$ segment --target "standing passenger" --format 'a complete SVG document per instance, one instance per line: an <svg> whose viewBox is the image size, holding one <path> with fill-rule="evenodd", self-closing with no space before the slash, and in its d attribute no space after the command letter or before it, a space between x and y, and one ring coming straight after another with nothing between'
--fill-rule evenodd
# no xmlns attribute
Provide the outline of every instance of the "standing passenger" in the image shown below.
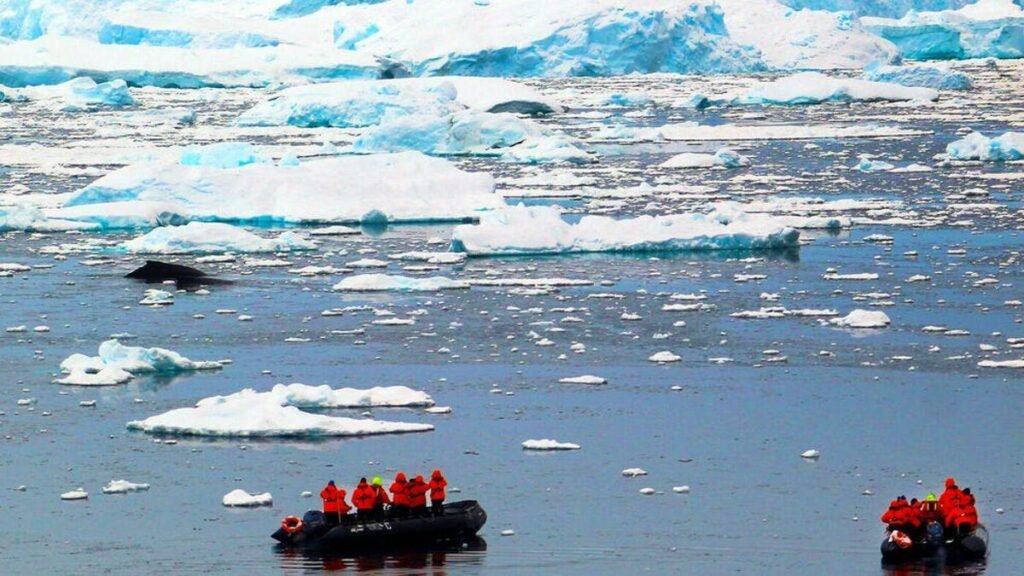
<svg viewBox="0 0 1024 576"><path fill-rule="evenodd" d="M392 498L394 514L397 517L403 517L408 515L410 502L408 489L410 484L407 482L406 475L402 472L398 472L395 477L395 481L390 487Z"/></svg>
<svg viewBox="0 0 1024 576"><path fill-rule="evenodd" d="M373 509L375 518L382 520L384 517L385 505L390 505L391 501L386 491L382 485L382 478L378 476L372 479L371 485L374 495L374 504Z"/></svg>
<svg viewBox="0 0 1024 576"><path fill-rule="evenodd" d="M431 512L435 515L443 515L443 504L446 497L445 489L447 485L447 481L439 469L435 469L432 474L429 485L431 504Z"/></svg>
<svg viewBox="0 0 1024 576"><path fill-rule="evenodd" d="M360 479L359 483L353 493L352 499L357 511L358 516L360 520L368 520L372 518L375 499L375 495L364 477Z"/></svg>
<svg viewBox="0 0 1024 576"><path fill-rule="evenodd" d="M422 475L417 475L409 484L408 488L409 492L409 505L413 515L420 516L425 515L427 506L426 503L426 494L428 487Z"/></svg>

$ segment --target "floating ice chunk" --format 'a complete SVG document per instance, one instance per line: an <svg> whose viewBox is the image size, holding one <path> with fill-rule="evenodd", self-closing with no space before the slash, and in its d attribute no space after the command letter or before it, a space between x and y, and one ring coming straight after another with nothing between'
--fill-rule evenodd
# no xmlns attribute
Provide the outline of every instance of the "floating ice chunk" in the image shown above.
<svg viewBox="0 0 1024 576"><path fill-rule="evenodd" d="M515 535L515 531L511 529L505 529L500 532L501 537L502 536L511 536Z"/></svg>
<svg viewBox="0 0 1024 576"><path fill-rule="evenodd" d="M675 354L670 351L661 351L651 355L648 359L649 361L657 363L667 363L678 362L681 360L681 356Z"/></svg>
<svg viewBox="0 0 1024 576"><path fill-rule="evenodd" d="M572 377L568 377L559 379L559 382L565 384L601 385L607 384L607 379L598 376L590 375L582 375L584 376Z"/></svg>
<svg viewBox="0 0 1024 576"><path fill-rule="evenodd" d="M892 66L881 66L870 68L862 75L865 79L878 82L888 82L907 86L924 87L943 90L968 90L973 86L969 77L962 72L950 70L947 66L928 64L916 64L914 65Z"/></svg>
<svg viewBox="0 0 1024 576"><path fill-rule="evenodd" d="M656 490L654 488L648 487L644 487L639 490L640 495L652 495L656 494Z"/></svg>
<svg viewBox="0 0 1024 576"><path fill-rule="evenodd" d="M315 245L291 232L285 232L276 238L265 239L236 226L223 223L192 222L184 226L161 227L119 245L120 249L131 253L154 254L196 254L230 252L250 253L255 252L274 252L316 249Z"/></svg>
<svg viewBox="0 0 1024 576"><path fill-rule="evenodd" d="M828 124L796 125L739 125L731 124L709 125L701 125L691 122L687 123L666 124L650 133L642 133L640 139L680 141L735 141L758 140L788 140L834 138L840 139L851 138L873 138L918 135L929 133L910 128L863 123L845 126L834 123Z"/></svg>
<svg viewBox="0 0 1024 576"><path fill-rule="evenodd" d="M733 168L750 165L749 159L729 149L723 148L714 154L692 153L680 153L659 165L663 168L708 168L718 166L729 168Z"/></svg>
<svg viewBox="0 0 1024 576"><path fill-rule="evenodd" d="M683 214L657 217L647 216L617 220L602 216L585 216L575 225L562 220L560 211L555 207L521 205L482 215L479 225L455 227L452 237L452 249L476 256L507 254L546 254L584 252L642 252L704 250L748 250L792 248L798 246L799 232L776 222L771 216L745 213L733 210L713 212L709 214Z"/></svg>
<svg viewBox="0 0 1024 576"><path fill-rule="evenodd" d="M877 280L880 276L876 273L849 273L827 272L821 276L823 279L833 281L841 281L845 280L850 281L866 281Z"/></svg>
<svg viewBox="0 0 1024 576"><path fill-rule="evenodd" d="M425 408L424 412L431 414L448 414L452 413L452 408L448 406L430 406L432 407Z"/></svg>
<svg viewBox="0 0 1024 576"><path fill-rule="evenodd" d="M682 485L680 486L675 486L672 488L673 492L681 494L685 494L690 493L691 490L689 485Z"/></svg>
<svg viewBox="0 0 1024 576"><path fill-rule="evenodd" d="M629 468L622 470L621 475L625 477L633 477L646 476L648 473L644 470L640 468Z"/></svg>
<svg viewBox="0 0 1024 576"><path fill-rule="evenodd" d="M72 354L60 364L61 370L68 375L55 381L56 383L88 386L120 384L129 381L135 374L156 373L168 374L192 371L218 369L223 366L223 362L211 361L193 361L175 352L160 348L147 348L126 346L115 340L107 340L99 345L99 356L91 357L81 354Z"/></svg>
<svg viewBox="0 0 1024 576"><path fill-rule="evenodd" d="M909 87L889 83L847 78L836 78L815 72L803 72L769 82L758 84L740 95L724 99L729 103L735 105L784 105L817 104L828 101L911 101L915 100L932 101L938 99L938 92L932 88Z"/></svg>
<svg viewBox="0 0 1024 576"><path fill-rule="evenodd" d="M121 480L112 480L105 485L102 490L104 494L124 494L132 492L147 491L151 486L147 483L133 483L123 479Z"/></svg>
<svg viewBox="0 0 1024 576"><path fill-rule="evenodd" d="M498 208L506 204L494 192L494 180L489 174L464 172L445 160L425 156L416 152L405 152L401 154L340 157L302 162L300 167L281 167L270 164L254 163L232 169L221 169L204 166L184 166L177 162L160 161L132 165L108 174L72 195L64 207L132 201L168 202L179 206L179 212L198 220L212 221L271 223L383 222L467 220L477 217L480 211ZM58 210L52 217L61 217Z"/></svg>
<svg viewBox="0 0 1024 576"><path fill-rule="evenodd" d="M861 155L859 163L853 168L863 172L875 172L890 171L894 169L896 165L880 160L875 160L866 155Z"/></svg>
<svg viewBox="0 0 1024 576"><path fill-rule="evenodd" d="M955 160L967 160L1000 161L1024 159L1024 132L1007 132L997 137L989 138L978 132L974 132L961 139L948 144L946 148L946 153L949 158Z"/></svg>
<svg viewBox="0 0 1024 576"><path fill-rule="evenodd" d="M376 387L365 389L345 388L333 389L328 385L314 386L297 383L288 385L276 384L270 393L283 405L295 406L301 408L344 408L367 407L427 407L435 405L433 400L427 393L402 386Z"/></svg>
<svg viewBox="0 0 1024 576"><path fill-rule="evenodd" d="M1024 359L1015 359L1011 360L1003 360L999 361L995 360L983 360L977 363L979 367L994 368L1018 368L1016 369L1024 368Z"/></svg>
<svg viewBox="0 0 1024 576"><path fill-rule="evenodd" d="M434 291L450 289L465 289L470 287L469 283L440 276L425 278L416 278L398 275L376 274L363 274L345 278L333 286L333 290L340 291L401 291L405 292L420 291Z"/></svg>
<svg viewBox="0 0 1024 576"><path fill-rule="evenodd" d="M308 234L312 236L334 236L357 235L362 233L359 229L341 225L337 225L314 229L309 231Z"/></svg>
<svg viewBox="0 0 1024 576"><path fill-rule="evenodd" d="M833 318L829 319L829 323L836 326L852 328L883 328L889 325L891 322L890 318L882 311L872 311L857 309L851 312L846 316L838 318Z"/></svg>
<svg viewBox="0 0 1024 576"><path fill-rule="evenodd" d="M577 450L581 448L579 444L561 442L551 439L542 439L538 440L532 439L523 442L522 446L524 450L546 451Z"/></svg>
<svg viewBox="0 0 1024 576"><path fill-rule="evenodd" d="M40 101L49 108L70 112L107 108L115 108L134 105L135 101L131 95L125 81L120 79L99 83L89 77L79 77L54 86L31 86L14 91L8 98L13 99L21 98Z"/></svg>
<svg viewBox="0 0 1024 576"><path fill-rule="evenodd" d="M187 435L221 437L314 437L347 436L432 431L433 425L335 417L305 412L294 406L282 406L280 397L270 393L260 393L248 388L227 396L215 396L200 400L195 407L175 409L140 421L132 421L127 424L128 429L154 434Z"/></svg>
<svg viewBox="0 0 1024 576"><path fill-rule="evenodd" d="M63 500L71 501L88 499L88 492L81 488L61 494L60 498Z"/></svg>
<svg viewBox="0 0 1024 576"><path fill-rule="evenodd" d="M802 452L800 456L805 459L814 460L820 458L821 454L819 450L813 449L809 449L803 452Z"/></svg>
<svg viewBox="0 0 1024 576"><path fill-rule="evenodd" d="M147 289L144 294L144 298L138 302L140 305L151 306L166 306L174 304L174 294L167 291L156 289Z"/></svg>
<svg viewBox="0 0 1024 576"><path fill-rule="evenodd" d="M429 252L412 251L389 255L387 258L404 261L423 261L432 264L458 264L463 262L466 258L466 253L450 252Z"/></svg>
<svg viewBox="0 0 1024 576"><path fill-rule="evenodd" d="M268 492L251 494L241 489L237 489L230 492L223 497L222 502L223 506L228 507L251 507L272 506L273 502L272 495Z"/></svg>

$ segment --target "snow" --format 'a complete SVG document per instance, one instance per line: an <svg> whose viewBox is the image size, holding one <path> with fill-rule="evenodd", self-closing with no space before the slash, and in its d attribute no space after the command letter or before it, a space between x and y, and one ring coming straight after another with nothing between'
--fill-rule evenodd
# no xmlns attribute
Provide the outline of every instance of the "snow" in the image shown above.
<svg viewBox="0 0 1024 576"><path fill-rule="evenodd" d="M899 19L875 18L862 18L862 22L867 29L895 43L898 47L903 58L918 60L978 58L1019 58L1024 56L1024 38L1019 31L1024 22L1024 9L1015 0L979 0L956 10L943 10L931 12L911 12Z"/></svg>
<svg viewBox="0 0 1024 576"><path fill-rule="evenodd" d="M111 207L119 207L116 213L145 214L174 212L181 219L269 224L302 223L461 221L477 218L479 212L504 206L502 199L493 193L494 180L489 174L464 172L445 160L425 156L415 151L396 154L340 157L307 161L296 167L283 167L257 162L225 169L208 166L187 166L175 161L155 161L131 165L105 175L72 195L62 208L47 211L49 222L63 226L69 219L103 223ZM13 225L36 229L40 226L39 216L22 216ZM4 219L0 212L0 228Z"/></svg>
<svg viewBox="0 0 1024 576"><path fill-rule="evenodd" d="M567 377L559 379L559 382L565 384L599 385L607 384L607 379L598 376L590 375L581 375L583 376L571 377Z"/></svg>
<svg viewBox="0 0 1024 576"><path fill-rule="evenodd" d="M105 494L124 494L133 492L146 491L150 489L150 485L147 483L133 483L123 479L121 480L112 480L105 485L101 491Z"/></svg>
<svg viewBox="0 0 1024 576"><path fill-rule="evenodd" d="M157 228L143 235L119 244L118 248L126 252L140 254L202 254L227 252L242 253L265 252L277 252L316 249L315 245L291 232L285 232L276 238L263 238L236 226L223 223L191 222L183 226L170 226Z"/></svg>
<svg viewBox="0 0 1024 576"><path fill-rule="evenodd" d="M231 395L209 397L198 401L194 407L176 409L138 421L132 421L127 424L128 429L154 434L223 437L312 437L357 436L394 433L433 431L433 425L356 419L303 412L297 406L281 405L287 398L273 392L258 392L247 388Z"/></svg>
<svg viewBox="0 0 1024 576"><path fill-rule="evenodd" d="M872 311L857 309L851 312L846 316L838 318L833 318L829 319L829 323L836 326L852 328L883 328L889 326L891 322L890 318L883 311Z"/></svg>
<svg viewBox="0 0 1024 576"><path fill-rule="evenodd" d="M92 357L77 353L70 356L61 363L60 369L68 375L55 381L61 384L89 386L121 384L131 379L134 375L152 373L169 374L192 371L218 369L223 366L223 362L211 361L193 361L173 351L161 348L146 348L124 345L115 339L111 339L100 344L97 356Z"/></svg>
<svg viewBox="0 0 1024 576"><path fill-rule="evenodd" d="M576 450L581 449L580 445L572 443L565 443L550 439L531 439L523 442L522 446L524 450L546 451Z"/></svg>
<svg viewBox="0 0 1024 576"><path fill-rule="evenodd" d="M661 351L651 355L648 359L648 361L658 363L671 363L681 361L681 356L675 354L670 351Z"/></svg>
<svg viewBox="0 0 1024 576"><path fill-rule="evenodd" d="M742 93L724 100L731 105L788 105L817 104L829 101L849 102L854 101L931 101L938 99L938 91L930 88L913 87L903 86L886 82L877 82L861 79L832 77L816 72L802 72L768 82L759 83Z"/></svg>
<svg viewBox="0 0 1024 576"><path fill-rule="evenodd" d="M249 507L272 506L273 502L272 495L268 492L251 494L241 489L237 489L230 492L223 497L222 502L223 506L228 507Z"/></svg>
<svg viewBox="0 0 1024 576"><path fill-rule="evenodd" d="M663 168L707 168L719 166L729 168L733 168L750 165L749 159L727 148L719 149L715 154L693 153L680 153L659 165Z"/></svg>
<svg viewBox="0 0 1024 576"><path fill-rule="evenodd" d="M645 252L703 250L752 250L793 248L798 245L799 232L775 221L771 216L745 213L729 209L703 214L698 213L658 216L644 216L617 220L610 217L587 215L574 225L564 221L557 207L520 205L482 215L479 224L457 226L452 233L452 249L474 256L517 254L550 254L588 252Z"/></svg>
<svg viewBox="0 0 1024 576"><path fill-rule="evenodd" d="M755 50L739 46L728 35L720 7L708 2L678 2L671 0L634 0L625 5L619 0L591 0L587 2L552 2L545 0L520 0L516 2L480 1L418 0L414 3L396 1L368 6L352 6L336 12L343 25L336 28L336 45L371 52L409 63L415 75L457 75L507 77L528 76L601 76L653 72L740 72L764 68Z"/></svg>
<svg viewBox="0 0 1024 576"><path fill-rule="evenodd" d="M442 77L438 78L412 78L392 80L356 81L315 84L288 88L277 93L242 114L235 122L241 126L359 127L379 125L387 118L408 115L444 116L465 109L481 112L513 112L523 114L545 114L564 111L564 106L551 97L543 96L529 86L501 78Z"/></svg>
<svg viewBox="0 0 1024 576"><path fill-rule="evenodd" d="M961 160L1003 161L1024 159L1024 132L1007 132L997 137L988 138L979 132L973 132L963 138L947 145L946 154L950 159Z"/></svg>
<svg viewBox="0 0 1024 576"><path fill-rule="evenodd" d="M464 110L450 115L442 116L424 114L420 115L391 116L388 121L367 131L356 139L352 146L355 151L363 153L395 152L405 150L416 150L433 155L460 155L499 156L512 161L532 163L563 162L585 163L593 161L592 156L582 149L582 144L574 139L546 128L528 119L521 118L511 113L492 113Z"/></svg>
<svg viewBox="0 0 1024 576"><path fill-rule="evenodd" d="M940 90L968 90L973 86L970 79L965 73L951 70L946 66L927 64L916 64L912 65L871 67L864 72L863 78L870 81L894 83L907 86L925 87Z"/></svg>
<svg viewBox="0 0 1024 576"><path fill-rule="evenodd" d="M134 105L135 101L131 94L125 81L120 79L99 83L88 77L79 77L54 86L34 86L13 90L6 93L7 99L14 100L26 99L32 101L40 101L49 108L66 112L93 110L101 108L117 108Z"/></svg>
<svg viewBox="0 0 1024 576"><path fill-rule="evenodd" d="M427 407L435 405L433 400L427 393L402 386L373 387L368 389L344 388L334 389L327 385L315 386L296 383L287 385L283 384L275 385L270 393L283 405L295 406L301 408L346 408L369 407Z"/></svg>
<svg viewBox="0 0 1024 576"><path fill-rule="evenodd" d="M326 46L310 47L287 44L260 48L238 47L225 49L186 48L161 46L101 44L92 39L55 36L45 36L34 40L0 44L0 85L16 87L44 84L58 84L80 77L88 77L100 83L119 79L131 86L155 86L169 88L227 87L232 86L260 87L280 83L304 83L311 79L340 79L378 78L385 69L385 64L370 54L362 54Z"/></svg>
<svg viewBox="0 0 1024 576"><path fill-rule="evenodd" d="M439 276L426 278L416 278L398 275L376 274L364 274L347 277L333 286L333 290L340 291L396 291L407 292L434 291L450 289L463 289L471 287L467 282Z"/></svg>

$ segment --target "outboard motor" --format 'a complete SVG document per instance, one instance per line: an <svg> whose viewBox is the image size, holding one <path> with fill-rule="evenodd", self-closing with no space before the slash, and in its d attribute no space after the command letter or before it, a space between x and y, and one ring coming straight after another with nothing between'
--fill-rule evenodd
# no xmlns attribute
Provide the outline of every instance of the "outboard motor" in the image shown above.
<svg viewBox="0 0 1024 576"><path fill-rule="evenodd" d="M926 543L929 548L938 548L944 544L944 528L938 521L930 521L926 528L926 537L925 539Z"/></svg>
<svg viewBox="0 0 1024 576"><path fill-rule="evenodd" d="M315 531L323 527L326 523L324 513L318 510L309 510L304 515L302 521L305 526L310 530Z"/></svg>

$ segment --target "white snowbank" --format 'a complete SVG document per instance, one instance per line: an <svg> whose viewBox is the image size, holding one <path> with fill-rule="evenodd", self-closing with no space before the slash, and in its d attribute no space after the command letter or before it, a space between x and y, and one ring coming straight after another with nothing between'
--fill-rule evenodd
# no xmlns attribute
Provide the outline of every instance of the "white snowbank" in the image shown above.
<svg viewBox="0 0 1024 576"><path fill-rule="evenodd" d="M224 437L312 437L350 436L431 431L433 425L356 419L307 413L294 406L282 405L283 397L274 393L259 393L249 388L227 396L215 396L200 400L195 407L175 409L140 421L130 421L127 428L153 434L186 435Z"/></svg>
<svg viewBox="0 0 1024 576"><path fill-rule="evenodd" d="M183 226L171 226L157 228L145 234L120 244L118 248L129 253L148 254L201 254L231 252L236 253L277 252L316 249L315 245L291 232L285 232L276 238L263 238L239 227L223 223L192 222Z"/></svg>
<svg viewBox="0 0 1024 576"><path fill-rule="evenodd" d="M146 491L150 489L150 485L147 483L133 483L124 479L120 480L112 480L103 487L102 492L106 494L124 494L133 492Z"/></svg>
<svg viewBox="0 0 1024 576"><path fill-rule="evenodd" d="M92 357L77 353L70 356L61 363L60 368L67 376L56 380L57 383L83 386L114 385L126 382L137 374L156 373L168 374L192 371L218 369L223 366L223 362L211 361L193 361L175 352L161 348L146 348L123 345L115 339L100 343L98 355Z"/></svg>
<svg viewBox="0 0 1024 576"><path fill-rule="evenodd" d="M474 218L482 211L504 206L502 199L493 193L494 183L489 174L464 172L445 160L428 157L416 152L342 157L307 161L296 167L284 167L255 162L232 168L190 165L166 161L149 162L129 166L110 173L75 193L65 204L65 208L93 206L99 215L112 203L164 202L177 206L177 212L195 220L265 223L388 222L466 220ZM73 213L56 210L50 214L53 218L74 217Z"/></svg>
<svg viewBox="0 0 1024 576"><path fill-rule="evenodd" d="M836 326L852 328L883 328L889 326L891 322L890 318L882 311L872 311L857 309L851 312L846 316L838 318L833 318L829 319L829 323Z"/></svg>
<svg viewBox="0 0 1024 576"><path fill-rule="evenodd" d="M417 278L397 275L377 274L363 274L345 278L333 286L333 290L340 291L400 291L404 292L423 291L434 291L450 289L465 289L471 287L467 282L439 276L426 278Z"/></svg>
<svg viewBox="0 0 1024 576"><path fill-rule="evenodd" d="M963 138L947 145L946 154L950 159L961 160L1003 161L1024 159L1024 132L1007 132L997 137L989 138L978 132L973 132Z"/></svg>
<svg viewBox="0 0 1024 576"><path fill-rule="evenodd" d="M577 450L581 448L579 444L561 442L551 439L531 439L523 442L522 446L524 450L548 451L569 450Z"/></svg>
<svg viewBox="0 0 1024 576"><path fill-rule="evenodd" d="M226 507L249 507L272 506L273 500L271 493L268 492L251 494L241 489L236 489L225 495L222 500L222 504Z"/></svg>
<svg viewBox="0 0 1024 576"><path fill-rule="evenodd" d="M617 220L602 216L585 216L575 225L562 220L560 210L554 207L520 205L482 215L479 224L457 226L452 233L452 249L474 256L509 254L546 254L584 252L647 252L693 250L750 250L792 248L798 246L799 232L778 223L771 216L745 213L732 210L714 211L709 214L695 213L653 217L649 216Z"/></svg>

